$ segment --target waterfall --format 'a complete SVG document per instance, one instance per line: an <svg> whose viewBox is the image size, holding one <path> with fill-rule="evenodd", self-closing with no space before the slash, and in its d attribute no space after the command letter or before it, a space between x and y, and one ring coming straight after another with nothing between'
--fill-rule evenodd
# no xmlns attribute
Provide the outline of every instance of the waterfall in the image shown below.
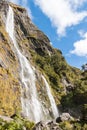
<svg viewBox="0 0 87 130"><path fill-rule="evenodd" d="M18 58L20 66L20 77L23 87L21 89L22 96L21 96L22 112L24 115L33 121L38 122L45 119L46 116L50 116L50 114L49 113L45 113L47 112L47 108L45 108L39 100L38 97L36 86L36 79L34 66L33 68L30 63L27 59L21 52L17 43L15 35L15 31L14 27L15 29L14 18L14 13L12 7L9 6L9 8L7 16L6 26L6 30L10 37L13 43L15 52ZM55 101L51 93L50 88L44 76L42 76L42 78L44 82L46 89L47 93L46 93L49 98L50 103L51 107L54 117L54 118L58 117L58 111L56 106Z"/></svg>
<svg viewBox="0 0 87 130"><path fill-rule="evenodd" d="M39 122L43 117L43 115L41 105L38 99L36 87L35 83L36 81L36 79L34 71L32 68L32 67L27 59L21 52L19 49L18 45L16 41L14 27L15 29L14 25L15 27L14 22L14 14L13 10L9 5L9 10L7 16L6 26L6 30L8 33L13 42L15 51L18 57L18 58L20 65L21 70L20 71L20 75L21 81L24 87L23 89L22 87L22 95L21 99L22 107L22 111L25 115L26 116L30 119L36 122Z"/></svg>
<svg viewBox="0 0 87 130"><path fill-rule="evenodd" d="M50 87L44 76L42 74L42 78L45 84L47 92L47 94L49 98L52 110L55 120L58 116L59 118L59 113L57 108L56 105L55 101L51 93Z"/></svg>

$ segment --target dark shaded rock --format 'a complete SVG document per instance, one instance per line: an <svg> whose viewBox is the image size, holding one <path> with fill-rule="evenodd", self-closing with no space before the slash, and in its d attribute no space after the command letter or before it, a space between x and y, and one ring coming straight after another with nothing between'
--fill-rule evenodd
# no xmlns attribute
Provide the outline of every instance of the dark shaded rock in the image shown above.
<svg viewBox="0 0 87 130"><path fill-rule="evenodd" d="M34 130L43 130L43 129L45 125L42 121L40 122L38 122L33 129Z"/></svg>
<svg viewBox="0 0 87 130"><path fill-rule="evenodd" d="M9 117L13 118L17 116L14 112L14 114Z"/></svg>
<svg viewBox="0 0 87 130"><path fill-rule="evenodd" d="M37 123L33 129L34 130L61 130L61 129L58 125L58 124L53 121L51 121L47 123L41 122Z"/></svg>
<svg viewBox="0 0 87 130"><path fill-rule="evenodd" d="M62 122L61 118L59 117L57 118L56 119L57 124L58 123Z"/></svg>
<svg viewBox="0 0 87 130"><path fill-rule="evenodd" d="M87 121L87 104L84 104L82 110L82 120Z"/></svg>

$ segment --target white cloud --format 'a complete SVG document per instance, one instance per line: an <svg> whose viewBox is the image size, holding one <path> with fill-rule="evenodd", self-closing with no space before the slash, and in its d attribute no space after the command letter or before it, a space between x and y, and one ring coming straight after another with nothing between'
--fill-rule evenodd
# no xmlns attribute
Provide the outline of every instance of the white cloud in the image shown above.
<svg viewBox="0 0 87 130"><path fill-rule="evenodd" d="M87 3L87 0L35 0L35 4L38 5L45 15L47 15L51 21L53 26L55 26L57 30L57 34L61 36L63 36L66 34L66 30L68 26L69 27L79 24L87 15L87 11L83 10L84 11L78 12L77 9L80 8L86 1Z"/></svg>
<svg viewBox="0 0 87 130"><path fill-rule="evenodd" d="M32 19L33 18L32 15L30 8L29 7L29 3L28 5L29 1L30 0L8 0L16 4L18 4L26 8L28 12L29 17Z"/></svg>
<svg viewBox="0 0 87 130"><path fill-rule="evenodd" d="M74 54L78 56L86 56L87 58L87 32L85 33L80 31L80 35L83 39L80 40L74 43L74 50L70 51L71 54Z"/></svg>
<svg viewBox="0 0 87 130"><path fill-rule="evenodd" d="M85 33L84 30L79 30L78 33L81 38L83 38Z"/></svg>
<svg viewBox="0 0 87 130"><path fill-rule="evenodd" d="M70 2L71 7L75 9L79 8L79 7L83 6L84 3L87 2L87 0L68 0L68 2Z"/></svg>

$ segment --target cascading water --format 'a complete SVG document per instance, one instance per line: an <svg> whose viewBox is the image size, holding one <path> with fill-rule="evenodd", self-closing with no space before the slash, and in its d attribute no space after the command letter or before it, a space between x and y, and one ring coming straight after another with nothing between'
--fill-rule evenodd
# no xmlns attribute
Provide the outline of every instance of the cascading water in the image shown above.
<svg viewBox="0 0 87 130"><path fill-rule="evenodd" d="M15 27L14 22L14 13L12 7L9 6L9 9L7 17L6 26L6 30L8 33L13 42L14 47L16 55L17 55L20 65L20 78L22 83L24 87L20 90L22 90L21 105L22 103L22 113L30 119L36 122L38 122L44 119L44 114L46 117L46 113L45 113L47 108L45 109L43 105L42 105L38 99L37 91L36 86L36 78L35 73L33 68L30 64L26 57L22 54L16 41L14 27ZM54 117L54 118L58 117L58 113L54 98L53 97L50 90L49 86L44 76L42 76L43 81L44 81L47 93L47 97L48 96L50 101L51 107Z"/></svg>
<svg viewBox="0 0 87 130"><path fill-rule="evenodd" d="M49 85L44 76L42 74L42 78L45 84L47 92L47 94L49 98L52 110L55 120L58 116L59 118L59 113L57 108L56 105L55 101L51 93Z"/></svg>
<svg viewBox="0 0 87 130"><path fill-rule="evenodd" d="M15 50L17 54L20 64L21 69L20 76L23 86L24 84L24 89L22 89L22 94L23 94L21 98L22 108L22 110L25 115L25 116L30 117L28 118L36 122L40 121L43 117L41 106L41 105L38 99L37 92L35 84L36 81L34 80L36 80L34 72L29 62L24 55L22 55L21 51L19 49L15 38L14 31L14 14L13 10L9 5L9 9L7 17L6 26L6 30L8 33L13 42Z"/></svg>

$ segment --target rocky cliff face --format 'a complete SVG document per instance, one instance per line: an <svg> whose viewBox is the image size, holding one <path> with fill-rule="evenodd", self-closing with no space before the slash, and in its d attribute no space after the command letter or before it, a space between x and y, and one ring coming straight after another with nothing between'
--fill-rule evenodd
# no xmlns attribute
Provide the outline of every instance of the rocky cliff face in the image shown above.
<svg viewBox="0 0 87 130"><path fill-rule="evenodd" d="M6 16L7 12L8 4L7 2L0 2L0 13L1 11L0 16L0 93L1 91L0 98L0 114L3 115L12 115L16 110L20 108L19 105L20 107L20 89L19 91L20 85L18 79L18 61L13 52L10 45L11 43L11 42L8 35L5 30L6 26L5 28Z"/></svg>
<svg viewBox="0 0 87 130"><path fill-rule="evenodd" d="M7 95L4 97L1 96L2 99L3 97L3 102L1 99L1 105L2 109L1 114L3 115L7 115L11 116L12 115L23 108L23 109L27 111L24 107L24 104L26 107L27 103L27 97L29 100L29 96L32 97L27 95L26 96L28 89L27 91L25 87L22 91L22 88L28 84L32 86L29 87L33 87L30 89L34 89L34 83L32 83L33 82L35 82L37 88L36 88L38 92L38 98L40 98L41 102L43 105L43 109L46 109L47 113L51 112L52 111L51 108L47 92L45 83L42 78L42 74L44 75L46 73L42 73L36 65L35 64L33 58L33 54L35 57L35 53L37 54L44 55L45 53L49 56L52 52L53 51L51 46L49 42L50 42L48 38L40 31L39 31L37 27L33 25L33 24L29 18L25 9L16 5L13 4L5 1L1 1L0 3L1 9L0 7L1 15L1 32L0 30L1 36L0 34L1 42L0 60L1 66L1 73L3 80L1 78L1 88L3 88L1 93ZM6 25L7 17L9 10L9 6L13 9L14 15L14 23L15 29L14 31L17 44L19 49L21 53L22 59L23 57L25 61L24 64L29 62L30 62L31 66L35 67L34 71L35 75L36 81L31 81L31 83L28 83L22 82L23 78L22 80L20 76L21 69L23 69L21 65L22 64L20 59L18 55L19 54L16 49L12 38L10 37L9 33L6 32ZM23 73L24 76L28 75L26 68L24 68ZM24 103L21 107L21 97L23 98L22 100ZM25 112L21 113L26 117ZM5 76L3 75L7 75L7 79L4 78ZM37 93L32 91L35 91L33 90L32 90L31 93L33 95L32 93ZM6 79L7 81L6 85L4 84L4 80L6 83ZM33 72L31 72L33 77L34 79ZM51 113L52 117L54 116ZM24 67L28 67L30 66L26 66ZM8 98L8 102L7 102L7 98ZM9 104L6 104L8 103L9 101ZM25 55L25 59L24 57ZM5 107L6 105L6 109Z"/></svg>
<svg viewBox="0 0 87 130"><path fill-rule="evenodd" d="M52 115L53 117L49 99L47 94L46 86L41 76L42 75L44 75L49 84L51 88L51 92L53 96L55 99L56 103L62 111L67 112L69 112L74 116L78 118L80 112L82 118L82 112L85 120L87 115L86 116L87 107L86 109L87 99L87 92L86 87L87 89L87 83L85 79L87 79L86 72L82 73L79 69L74 68L68 65L63 56L61 51L56 49L51 46L50 41L47 36L36 27L29 18L25 9L17 5L4 1L0 1L0 115L6 115L11 116L18 112L21 112L22 108L21 103L21 96L26 99L26 95L22 95L21 90L24 86L21 80L20 75L21 66L20 65L18 56L15 50L13 42L9 35L6 31L6 25L7 15L9 8L10 5L13 10L14 14L15 35L16 39L19 49L21 52L35 69L36 83L36 85L38 96L41 101L41 102L46 109L48 114L49 112L52 118ZM75 108L76 104L78 109Z"/></svg>

